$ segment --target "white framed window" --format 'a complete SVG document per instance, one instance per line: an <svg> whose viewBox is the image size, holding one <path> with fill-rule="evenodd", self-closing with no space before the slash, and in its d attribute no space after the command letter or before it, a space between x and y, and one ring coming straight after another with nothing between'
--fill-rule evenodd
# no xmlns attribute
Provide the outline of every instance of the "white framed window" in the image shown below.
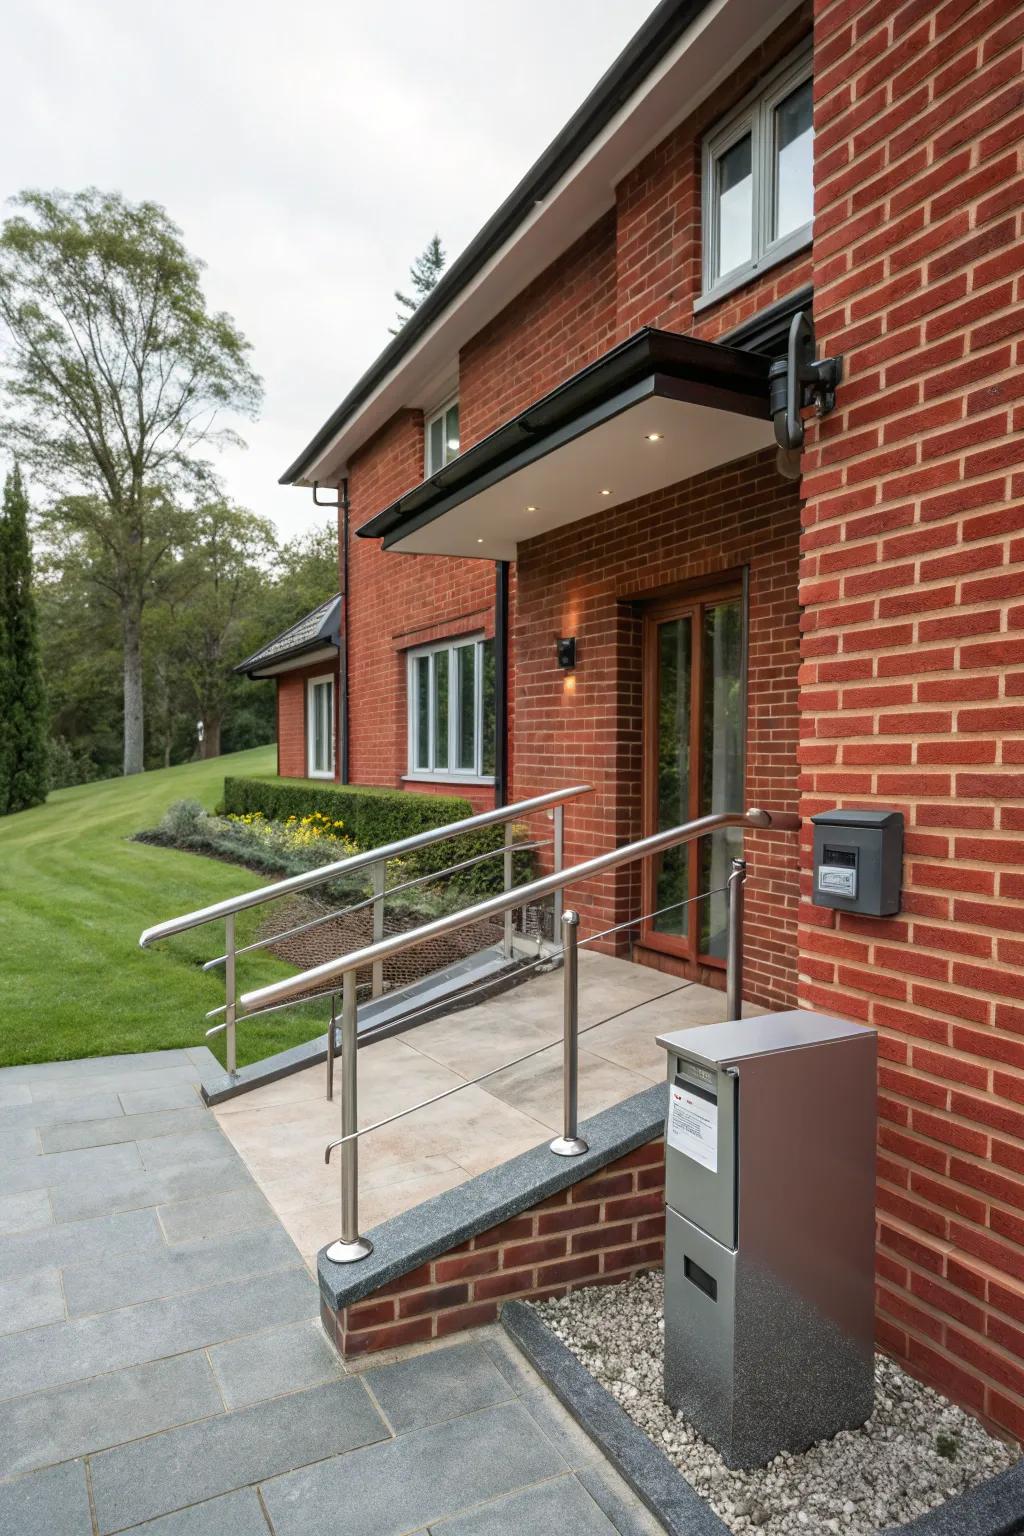
<svg viewBox="0 0 1024 1536"><path fill-rule="evenodd" d="M813 148L812 55L804 50L771 74L756 91L705 137L702 149L703 293L697 307L712 302L809 244L813 231Z"/></svg>
<svg viewBox="0 0 1024 1536"><path fill-rule="evenodd" d="M408 653L408 777L493 781L495 770L495 653L493 640L474 635L419 648Z"/></svg>
<svg viewBox="0 0 1024 1536"><path fill-rule="evenodd" d="M307 744L307 773L310 778L333 778L335 769L334 680L331 675L308 679L307 688L307 705L306 722Z"/></svg>
<svg viewBox="0 0 1024 1536"><path fill-rule="evenodd" d="M439 410L428 416L425 422L425 472L427 479L459 454L459 399L455 397L446 402Z"/></svg>

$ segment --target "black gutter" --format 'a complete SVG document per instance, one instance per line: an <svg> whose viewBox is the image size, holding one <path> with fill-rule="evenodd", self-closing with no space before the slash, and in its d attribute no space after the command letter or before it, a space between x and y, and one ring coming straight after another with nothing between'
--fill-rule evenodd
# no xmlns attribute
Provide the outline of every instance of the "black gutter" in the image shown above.
<svg viewBox="0 0 1024 1536"><path fill-rule="evenodd" d="M347 420L524 221L538 201L542 201L711 0L662 0L549 146L447 271L438 283L282 476L279 484L293 484Z"/></svg>
<svg viewBox="0 0 1024 1536"><path fill-rule="evenodd" d="M441 515L514 470L650 394L667 394L738 413L768 418L768 356L676 333L645 328L618 344L365 523L357 531L358 537L385 538L385 548L400 529L403 535Z"/></svg>
<svg viewBox="0 0 1024 1536"><path fill-rule="evenodd" d="M340 782L347 785L350 781L349 641L350 602L349 597L349 571L350 507L348 491L348 478L344 477L339 488L339 504L342 515L342 534L341 539L342 561L342 601L339 616L339 686Z"/></svg>
<svg viewBox="0 0 1024 1536"><path fill-rule="evenodd" d="M496 561L495 566L496 580L495 603L495 807L503 807L509 803L509 727L508 716L509 692L509 561Z"/></svg>

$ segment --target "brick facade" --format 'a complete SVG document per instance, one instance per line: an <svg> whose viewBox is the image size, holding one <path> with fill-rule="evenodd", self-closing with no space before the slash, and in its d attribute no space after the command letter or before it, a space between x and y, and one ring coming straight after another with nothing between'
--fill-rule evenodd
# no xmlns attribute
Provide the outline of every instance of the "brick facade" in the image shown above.
<svg viewBox="0 0 1024 1536"><path fill-rule="evenodd" d="M878 1335L887 1349L1007 1430L1024 1435L1024 857L1024 450L1021 372L1024 344L1021 144L1024 139L1024 9L1017 4L880 5L844 2L820 5L816 19L816 164L815 317L822 350L843 352L846 372L836 413L823 422L805 461L804 648L801 688L804 813L842 804L900 808L907 815L904 910L895 921L871 921L801 905L800 1000L874 1024L881 1046Z"/></svg>
<svg viewBox="0 0 1024 1536"><path fill-rule="evenodd" d="M662 1267L664 1239L664 1144L659 1140L628 1153L591 1176L431 1260L336 1313L321 1298L321 1316L327 1335L345 1358L441 1337L495 1321L504 1299L528 1300L562 1296L581 1286L622 1281L645 1269Z"/></svg>
<svg viewBox="0 0 1024 1536"><path fill-rule="evenodd" d="M881 1066L878 1214L879 1341L890 1353L1008 1432L1024 1435L1024 809L1024 174L1024 7L1019 0L822 0L803 8L622 180L613 208L465 347L459 362L463 440L468 445L645 323L716 339L770 303L812 282L820 354L842 352L846 368L835 413L809 431L800 486L780 480L767 453L521 545L516 578L513 797L587 778L597 790L568 813L570 858L635 837L639 823L639 602L682 581L746 566L751 586L747 800L812 813L838 805L901 808L907 817L904 906L898 918L876 922L812 906L809 826L798 880L788 845L752 837L747 990L767 1006L798 1002L863 1020L879 1030ZM695 306L700 284L700 140L704 131L814 28L816 243L712 308ZM389 553L352 541L353 777L361 782L400 783L405 751L404 646L446 634L492 631L493 567ZM349 1352L441 1333L491 1315L509 1274L522 1274L524 1295L576 1280L542 1275L542 1264L591 1263L583 1284L606 1272L571 1246L541 1262L509 1251L552 1235L535 1227L467 1244L458 1277L440 1261L339 1319L340 1340ZM350 470L354 526L422 478L422 419L405 411L359 453ZM586 929L621 921L639 910L635 880L622 876L576 893ZM571 687L554 664L554 639L576 633L581 654Z"/></svg>
<svg viewBox="0 0 1024 1536"><path fill-rule="evenodd" d="M307 685L311 678L333 675L335 680L334 711L335 715L336 773L337 778L338 736L338 715L337 658L333 657L307 667L295 669L278 675L276 696L277 722L278 773L283 776L304 778L308 776L308 762L306 728L307 704Z"/></svg>

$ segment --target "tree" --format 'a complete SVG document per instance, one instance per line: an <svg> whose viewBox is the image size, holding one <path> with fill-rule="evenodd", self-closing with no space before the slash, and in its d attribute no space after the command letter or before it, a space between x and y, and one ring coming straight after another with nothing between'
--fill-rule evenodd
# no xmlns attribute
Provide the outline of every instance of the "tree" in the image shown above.
<svg viewBox="0 0 1024 1536"><path fill-rule="evenodd" d="M277 545L271 521L219 501L201 506L193 517L191 534L177 565L174 587L167 600L163 642L159 649L162 664L169 658L175 673L187 687L192 716L204 723L200 754L205 759L220 756L222 731L234 680L233 667L242 655L251 613L258 604L259 590L267 584L267 569ZM163 679L163 697L170 697L166 674Z"/></svg>
<svg viewBox="0 0 1024 1536"><path fill-rule="evenodd" d="M421 254L409 268L409 277L416 296L410 297L396 289L393 294L401 307L396 316L398 326L390 329L390 335L397 335L401 328L437 284L448 261L439 236L435 233Z"/></svg>
<svg viewBox="0 0 1024 1536"><path fill-rule="evenodd" d="M6 477L0 526L0 813L16 812L45 801L47 792L48 738L45 701L40 662L35 601L32 586L32 560L28 521L28 500L18 465Z"/></svg>
<svg viewBox="0 0 1024 1536"><path fill-rule="evenodd" d="M200 286L201 263L186 250L179 230L155 203L131 204L119 195L91 188L79 193L22 192L0 235L0 317L7 327L6 388L10 409L1 426L7 440L42 479L65 494L59 506L75 515L75 532L89 539L118 609L123 668L123 770L127 775L144 769L142 624L156 575L174 543L164 517L185 491L196 492L209 484L209 466L200 449L241 439L218 421L225 410L254 416L261 397L261 382L248 363L249 344L227 314L209 312Z"/></svg>

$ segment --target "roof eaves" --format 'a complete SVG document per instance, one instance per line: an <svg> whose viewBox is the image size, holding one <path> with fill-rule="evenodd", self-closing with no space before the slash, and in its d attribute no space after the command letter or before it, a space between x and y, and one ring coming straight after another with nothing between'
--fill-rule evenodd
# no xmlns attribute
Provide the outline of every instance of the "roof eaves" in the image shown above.
<svg viewBox="0 0 1024 1536"><path fill-rule="evenodd" d="M352 414L362 404L502 246L599 133L711 0L662 0L566 124L391 341L280 478L280 485L294 484Z"/></svg>

